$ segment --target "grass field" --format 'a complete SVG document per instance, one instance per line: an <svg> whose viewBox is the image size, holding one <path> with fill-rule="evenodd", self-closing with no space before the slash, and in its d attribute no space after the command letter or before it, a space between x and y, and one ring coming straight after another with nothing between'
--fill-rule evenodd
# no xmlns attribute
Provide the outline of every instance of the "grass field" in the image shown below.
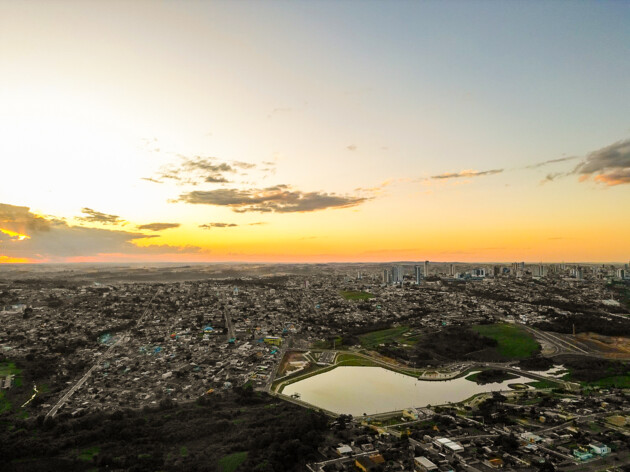
<svg viewBox="0 0 630 472"><path fill-rule="evenodd" d="M526 331L518 326L510 324L494 324L490 325L477 325L470 328L484 336L494 339L498 342L497 350L502 356L512 359L521 359L530 357L540 349L538 342Z"/></svg>
<svg viewBox="0 0 630 472"><path fill-rule="evenodd" d="M527 385L531 386L538 389L556 388L560 386L561 385L555 382L544 380L539 380L541 381L537 381L527 382Z"/></svg>
<svg viewBox="0 0 630 472"><path fill-rule="evenodd" d="M340 291L341 296L345 299L348 300L365 300L376 297L372 294L367 292L357 291Z"/></svg>
<svg viewBox="0 0 630 472"><path fill-rule="evenodd" d="M345 366L377 366L377 364L368 359L350 354L338 354L336 365Z"/></svg>
<svg viewBox="0 0 630 472"><path fill-rule="evenodd" d="M233 472L237 469L240 464L246 460L248 453L246 452L238 452L223 457L219 460L218 464L220 472Z"/></svg>
<svg viewBox="0 0 630 472"><path fill-rule="evenodd" d="M584 385L597 386L604 388L608 388L612 387L619 388L630 388L630 376L612 376L610 377L606 377L596 381L587 383L582 382Z"/></svg>
<svg viewBox="0 0 630 472"><path fill-rule="evenodd" d="M373 332L358 336L363 347L371 348L383 343L394 341L406 343L410 342L402 336L405 333L411 329L406 326L397 327Z"/></svg>

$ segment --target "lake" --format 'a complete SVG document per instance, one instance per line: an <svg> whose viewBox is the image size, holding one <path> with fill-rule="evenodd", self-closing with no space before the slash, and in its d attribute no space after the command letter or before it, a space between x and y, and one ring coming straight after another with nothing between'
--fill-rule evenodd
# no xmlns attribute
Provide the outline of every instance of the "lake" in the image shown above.
<svg viewBox="0 0 630 472"><path fill-rule="evenodd" d="M282 394L289 396L298 393L302 401L336 413L357 416L388 412L413 407L424 407L428 405L438 405L450 402L457 403L479 393L504 390L509 390L508 384L532 382L531 378L521 377L501 382L479 385L462 377L456 379L441 381L424 381L380 367L339 366L331 370L291 384L283 389Z"/></svg>

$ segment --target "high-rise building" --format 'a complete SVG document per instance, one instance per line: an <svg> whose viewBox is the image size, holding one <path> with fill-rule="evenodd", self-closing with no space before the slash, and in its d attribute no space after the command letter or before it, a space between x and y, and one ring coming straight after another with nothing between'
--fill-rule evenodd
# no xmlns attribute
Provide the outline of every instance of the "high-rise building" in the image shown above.
<svg viewBox="0 0 630 472"><path fill-rule="evenodd" d="M384 269L383 274L383 280L382 280L384 284L388 284L390 281L391 275L389 270L388 269Z"/></svg>
<svg viewBox="0 0 630 472"><path fill-rule="evenodd" d="M419 285L421 282L423 275L421 266L416 265L415 267L414 265L414 275L415 283Z"/></svg>
<svg viewBox="0 0 630 472"><path fill-rule="evenodd" d="M403 281L403 275L404 275L402 266L399 265L397 266L392 267L392 277L393 283L402 283Z"/></svg>
<svg viewBox="0 0 630 472"><path fill-rule="evenodd" d="M428 261L424 261L423 266L423 273L425 278L429 276L429 261L427 260Z"/></svg>
<svg viewBox="0 0 630 472"><path fill-rule="evenodd" d="M618 269L617 270L617 277L620 279L625 279L626 277L626 273L627 273L625 268L620 268Z"/></svg>
<svg viewBox="0 0 630 472"><path fill-rule="evenodd" d="M449 266L449 275L450 277L454 277L455 273L454 266L455 265L451 263Z"/></svg>

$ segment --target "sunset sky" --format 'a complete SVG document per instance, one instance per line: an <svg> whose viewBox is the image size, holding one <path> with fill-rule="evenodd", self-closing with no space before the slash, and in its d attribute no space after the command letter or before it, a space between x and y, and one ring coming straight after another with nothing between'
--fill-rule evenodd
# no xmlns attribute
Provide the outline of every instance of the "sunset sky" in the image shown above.
<svg viewBox="0 0 630 472"><path fill-rule="evenodd" d="M630 2L454 1L443 2L273 1L202 2L116 1L0 1L0 262L198 261L383 261L406 260L459 261L628 261L630 257Z"/></svg>

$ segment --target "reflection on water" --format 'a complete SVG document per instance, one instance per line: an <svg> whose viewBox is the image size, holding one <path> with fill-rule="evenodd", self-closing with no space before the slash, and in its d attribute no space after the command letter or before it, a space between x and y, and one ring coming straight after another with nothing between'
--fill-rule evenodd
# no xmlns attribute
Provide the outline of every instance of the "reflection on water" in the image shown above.
<svg viewBox="0 0 630 472"><path fill-rule="evenodd" d="M301 400L333 412L356 416L400 410L410 407L445 404L449 402L457 403L475 394L490 391L509 390L508 384L528 382L532 380L524 377L483 385L479 385L462 377L457 379L442 381L423 381L379 367L367 367L341 366L326 372L289 385L281 392L285 395L299 394Z"/></svg>

